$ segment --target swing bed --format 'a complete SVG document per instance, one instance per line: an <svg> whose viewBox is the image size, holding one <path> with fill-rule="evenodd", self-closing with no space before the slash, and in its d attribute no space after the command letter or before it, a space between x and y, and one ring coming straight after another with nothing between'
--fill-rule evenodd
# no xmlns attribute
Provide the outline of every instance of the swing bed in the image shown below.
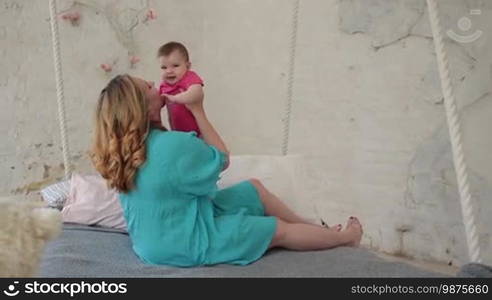
<svg viewBox="0 0 492 300"><path fill-rule="evenodd" d="M450 275L424 269L402 262L389 261L364 248L341 247L329 250L301 252L282 250L271 250L255 263L246 266L220 265L191 268L181 268L143 264L132 250L131 241L126 232L110 228L65 223L60 237L47 245L41 263L40 276L45 277L445 277ZM447 55L445 51L436 0L426 0L431 24L445 104L447 119L458 183L470 263L463 265L456 275L462 277L481 277L492 276L492 269L481 264L480 251L476 226L473 213L467 173L463 155L459 118L450 79ZM50 15L58 108L63 158L65 166L65 178L69 178L71 173L64 104L63 83L56 13L56 0L49 0ZM285 112L286 119L283 135L282 155L287 155L293 80L299 0L295 0L293 10L287 101Z"/></svg>

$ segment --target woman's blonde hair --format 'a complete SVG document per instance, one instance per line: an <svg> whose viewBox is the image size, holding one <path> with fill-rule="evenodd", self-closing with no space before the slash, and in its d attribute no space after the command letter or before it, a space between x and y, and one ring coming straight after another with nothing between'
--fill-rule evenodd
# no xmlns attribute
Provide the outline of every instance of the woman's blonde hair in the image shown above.
<svg viewBox="0 0 492 300"><path fill-rule="evenodd" d="M145 141L148 134L150 125L148 103L145 93L132 77L126 74L114 77L100 93L96 111L94 141L91 156L92 162L99 173L107 180L109 187L114 188L120 192L129 192L134 186L134 179L137 169L146 161L146 152Z"/></svg>

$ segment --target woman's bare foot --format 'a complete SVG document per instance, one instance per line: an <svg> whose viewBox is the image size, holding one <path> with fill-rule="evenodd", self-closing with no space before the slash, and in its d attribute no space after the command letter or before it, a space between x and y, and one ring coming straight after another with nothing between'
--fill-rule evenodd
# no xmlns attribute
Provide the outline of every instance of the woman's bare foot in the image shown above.
<svg viewBox="0 0 492 300"><path fill-rule="evenodd" d="M342 224L338 224L330 227L328 227L329 230L333 230L339 232L342 230Z"/></svg>
<svg viewBox="0 0 492 300"><path fill-rule="evenodd" d="M347 246L358 247L360 243L363 231L362 226L359 221L356 217L350 217L344 230L344 232L348 233L351 238L350 242L346 244Z"/></svg>

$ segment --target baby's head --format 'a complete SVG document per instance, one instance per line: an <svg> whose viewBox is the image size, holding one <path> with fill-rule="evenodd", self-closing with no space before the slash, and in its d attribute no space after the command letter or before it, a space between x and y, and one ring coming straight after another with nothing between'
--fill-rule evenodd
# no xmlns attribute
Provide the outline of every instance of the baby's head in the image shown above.
<svg viewBox="0 0 492 300"><path fill-rule="evenodd" d="M162 72L161 79L169 84L174 84L180 80L191 66L189 59L189 55L187 50L185 46L180 43L176 42L170 42L161 46L158 50L157 54L160 65Z"/></svg>

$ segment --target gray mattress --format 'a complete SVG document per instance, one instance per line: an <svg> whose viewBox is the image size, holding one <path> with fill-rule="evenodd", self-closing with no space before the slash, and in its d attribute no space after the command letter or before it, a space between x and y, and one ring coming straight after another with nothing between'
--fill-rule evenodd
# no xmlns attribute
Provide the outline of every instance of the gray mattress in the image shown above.
<svg viewBox="0 0 492 300"><path fill-rule="evenodd" d="M180 268L165 266L148 265L141 262L131 249L131 243L128 234L111 229L71 224L65 224L61 237L47 244L41 263L39 276L44 277L447 277L444 274L429 272L404 263L389 262L364 249L343 247L323 251L299 252L284 250L273 250L268 252L259 260L252 264L245 266L224 265L190 268ZM470 274L461 274L465 276Z"/></svg>

